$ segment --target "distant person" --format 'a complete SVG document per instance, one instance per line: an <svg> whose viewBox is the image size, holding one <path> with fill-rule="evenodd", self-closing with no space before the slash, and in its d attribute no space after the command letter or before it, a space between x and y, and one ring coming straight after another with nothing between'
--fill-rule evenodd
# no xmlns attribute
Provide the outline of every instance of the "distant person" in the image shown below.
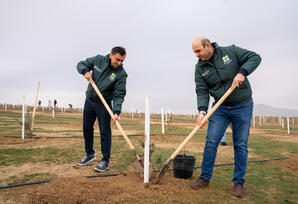
<svg viewBox="0 0 298 204"><path fill-rule="evenodd" d="M72 109L72 104L69 104L69 109Z"/></svg>
<svg viewBox="0 0 298 204"><path fill-rule="evenodd" d="M202 163L201 174L197 180L190 186L194 189L200 189L208 186L211 179L218 146L225 131L229 123L232 123L233 131L234 156L235 160L234 176L233 180L234 184L234 196L241 197L245 195L245 191L244 186L247 161L247 145L253 108L252 91L247 76L253 72L257 68L261 61L260 56L254 52L238 47L234 45L225 47L221 47L216 43L211 43L207 38L199 37L193 41L192 47L194 52L199 59L195 71L195 78L198 108L199 114L196 124L202 126L206 125L207 121L203 124L201 123L207 112L207 108L209 103L209 94L215 99L214 105L232 85L237 87L223 103L218 108L209 119L209 121Z"/></svg>
<svg viewBox="0 0 298 204"><path fill-rule="evenodd" d="M126 52L124 48L120 47L114 47L111 51L111 53L105 56L99 55L87 59L78 63L77 68L79 73L84 75L87 80L93 79L98 88L101 92L107 103L112 108L114 115L113 121L120 121L119 115L120 115L124 98L126 94L126 83L127 75L122 65L126 57ZM108 112L95 91L94 90L90 83L86 92L86 97L83 114L83 129L86 155L82 160L78 162L78 165L85 165L92 161L96 158L94 149L93 148L94 132L94 128L93 128L96 118L98 119L101 139L101 150L103 157L98 165L94 169L101 172L105 171L109 168L109 164L111 148L111 129L110 122L111 118ZM111 105L113 100L113 106Z"/></svg>
<svg viewBox="0 0 298 204"><path fill-rule="evenodd" d="M57 100L55 98L54 100L54 108L56 108L57 104Z"/></svg>
<svg viewBox="0 0 298 204"><path fill-rule="evenodd" d="M38 100L38 105L40 108L41 104L41 100Z"/></svg>

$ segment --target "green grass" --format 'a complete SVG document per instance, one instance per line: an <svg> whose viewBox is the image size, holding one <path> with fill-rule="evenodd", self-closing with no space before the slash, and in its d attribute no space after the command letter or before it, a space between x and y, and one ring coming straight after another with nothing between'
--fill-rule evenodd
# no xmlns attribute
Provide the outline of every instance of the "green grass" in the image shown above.
<svg viewBox="0 0 298 204"><path fill-rule="evenodd" d="M26 163L32 163L41 162L50 164L51 163L60 164L67 163L71 163L78 158L78 149L72 146L68 148L56 148L52 147L40 148L30 148L26 149L22 148L12 148L0 149L0 166L19 165Z"/></svg>
<svg viewBox="0 0 298 204"><path fill-rule="evenodd" d="M5 144L7 145L16 145L29 143L32 141L23 141L21 142L9 142Z"/></svg>
<svg viewBox="0 0 298 204"><path fill-rule="evenodd" d="M289 154L297 154L298 152L298 145L297 143L285 142L278 141L278 142L266 137L259 136L255 136L248 139L248 147L254 149L254 153L259 155L262 156L270 158L281 157L285 155L286 153Z"/></svg>
<svg viewBox="0 0 298 204"><path fill-rule="evenodd" d="M71 132L82 132L82 130L55 130L57 131L53 130L46 130L42 128L34 128L34 133L44 132L45 133L62 133L66 132L64 133Z"/></svg>
<svg viewBox="0 0 298 204"><path fill-rule="evenodd" d="M0 112L0 117L1 117L5 116L3 117L15 118L19 118L23 115L21 113L9 112Z"/></svg>
<svg viewBox="0 0 298 204"><path fill-rule="evenodd" d="M22 183L35 182L47 180L50 180L51 178L50 174L48 173L35 173L33 174L26 174L22 176L24 177L20 178L19 178L15 176L11 176L8 180L9 180L8 185L13 185Z"/></svg>
<svg viewBox="0 0 298 204"><path fill-rule="evenodd" d="M266 162L262 163L253 163L247 165L246 181L245 185L249 196L246 196L246 200L241 200L241 203L276 203L277 200L280 203L293 203L297 202L297 197L298 181L297 177L293 174L287 172L283 172L278 166L274 165L270 162ZM234 166L223 166L221 167L215 167L214 169L212 181L211 185L216 189L222 189L228 193L231 191L233 172ZM238 203L240 200L231 200L227 197L223 197L224 200L229 203ZM195 177L200 174L200 170L195 170Z"/></svg>
<svg viewBox="0 0 298 204"><path fill-rule="evenodd" d="M131 150L129 148L125 141L121 138L117 138L116 141L114 139L111 152L111 159L112 161L117 160L117 162L112 162L113 168L114 169L119 172L122 172L127 169L131 166L131 162L135 159L135 157ZM138 152L138 148L136 151ZM98 145L99 147L99 144Z"/></svg>

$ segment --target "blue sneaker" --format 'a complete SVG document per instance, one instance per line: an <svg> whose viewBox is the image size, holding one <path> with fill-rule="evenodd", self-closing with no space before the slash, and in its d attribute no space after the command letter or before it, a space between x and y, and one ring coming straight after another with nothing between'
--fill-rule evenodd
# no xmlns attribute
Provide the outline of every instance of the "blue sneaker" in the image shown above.
<svg viewBox="0 0 298 204"><path fill-rule="evenodd" d="M96 159L95 155L86 155L82 160L77 163L77 165L81 166L86 165L90 162Z"/></svg>
<svg viewBox="0 0 298 204"><path fill-rule="evenodd" d="M107 162L103 160L104 161L102 161L95 167L94 168L96 171L103 172L107 170L108 170L109 166L108 167L108 162Z"/></svg>

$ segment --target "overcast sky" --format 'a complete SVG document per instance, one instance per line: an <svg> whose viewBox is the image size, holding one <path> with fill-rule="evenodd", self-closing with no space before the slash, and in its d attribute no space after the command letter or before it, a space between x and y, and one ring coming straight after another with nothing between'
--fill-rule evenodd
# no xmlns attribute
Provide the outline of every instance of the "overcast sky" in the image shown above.
<svg viewBox="0 0 298 204"><path fill-rule="evenodd" d="M93 0L0 0L0 103L6 102L16 104L22 103L22 96L26 96L26 103L33 104L37 81L41 81L39 97L42 101L42 105L47 105L47 101L56 98L59 106L71 103L76 107L82 107L85 99L85 92L88 82L76 71L77 62L98 54L107 55L113 47L119 45L125 47L128 55L123 65L128 73L127 88L127 94L124 105L127 109L132 106L139 109L144 109L145 96L149 96L152 110L156 112L162 107L176 113L197 113L194 77L194 70L197 59L192 51L191 46L193 39L198 36L204 36L224 47L233 44L259 53L262 58L262 62L258 69L248 77L252 85L254 104L264 104L277 107L298 109L298 0L292 0L249 0L212 0L208 1L196 0L115 0L111 1Z"/></svg>

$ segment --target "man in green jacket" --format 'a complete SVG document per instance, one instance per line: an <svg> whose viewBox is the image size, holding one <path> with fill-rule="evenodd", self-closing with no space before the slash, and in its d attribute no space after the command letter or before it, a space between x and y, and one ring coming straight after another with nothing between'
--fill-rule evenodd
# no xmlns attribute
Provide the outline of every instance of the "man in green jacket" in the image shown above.
<svg viewBox="0 0 298 204"><path fill-rule="evenodd" d="M121 47L114 47L111 52L111 53L105 56L99 55L87 59L78 63L77 68L78 72L84 76L88 81L92 78L108 104L112 109L114 114L113 121L120 121L119 114L120 116L123 101L126 94L126 84L127 74L122 65L126 55L125 49ZM98 119L101 139L101 150L103 157L98 165L94 169L101 172L106 171L109 167L109 163L111 148L111 128L110 124L111 118L108 112L95 91L90 83L89 84L86 93L86 97L83 115L83 127L86 156L76 164L83 166L96 159L93 148L94 134L94 128L93 128L96 118Z"/></svg>
<svg viewBox="0 0 298 204"><path fill-rule="evenodd" d="M211 179L218 146L227 127L231 122L232 126L235 164L233 181L234 183L234 195L238 197L245 195L245 190L243 185L245 181L244 177L246 172L247 158L247 145L253 108L252 91L247 76L253 72L257 68L261 61L260 56L254 52L235 46L220 47L215 43L211 43L206 37L197 37L192 44L193 51L199 59L195 71L195 78L197 98L197 103L199 114L197 121L197 125L205 126L207 122L201 123L206 114L209 103L210 94L215 100L214 105L233 84L237 87L215 112L209 119L208 127L201 171L201 176L190 186L194 189L200 189L208 186Z"/></svg>

